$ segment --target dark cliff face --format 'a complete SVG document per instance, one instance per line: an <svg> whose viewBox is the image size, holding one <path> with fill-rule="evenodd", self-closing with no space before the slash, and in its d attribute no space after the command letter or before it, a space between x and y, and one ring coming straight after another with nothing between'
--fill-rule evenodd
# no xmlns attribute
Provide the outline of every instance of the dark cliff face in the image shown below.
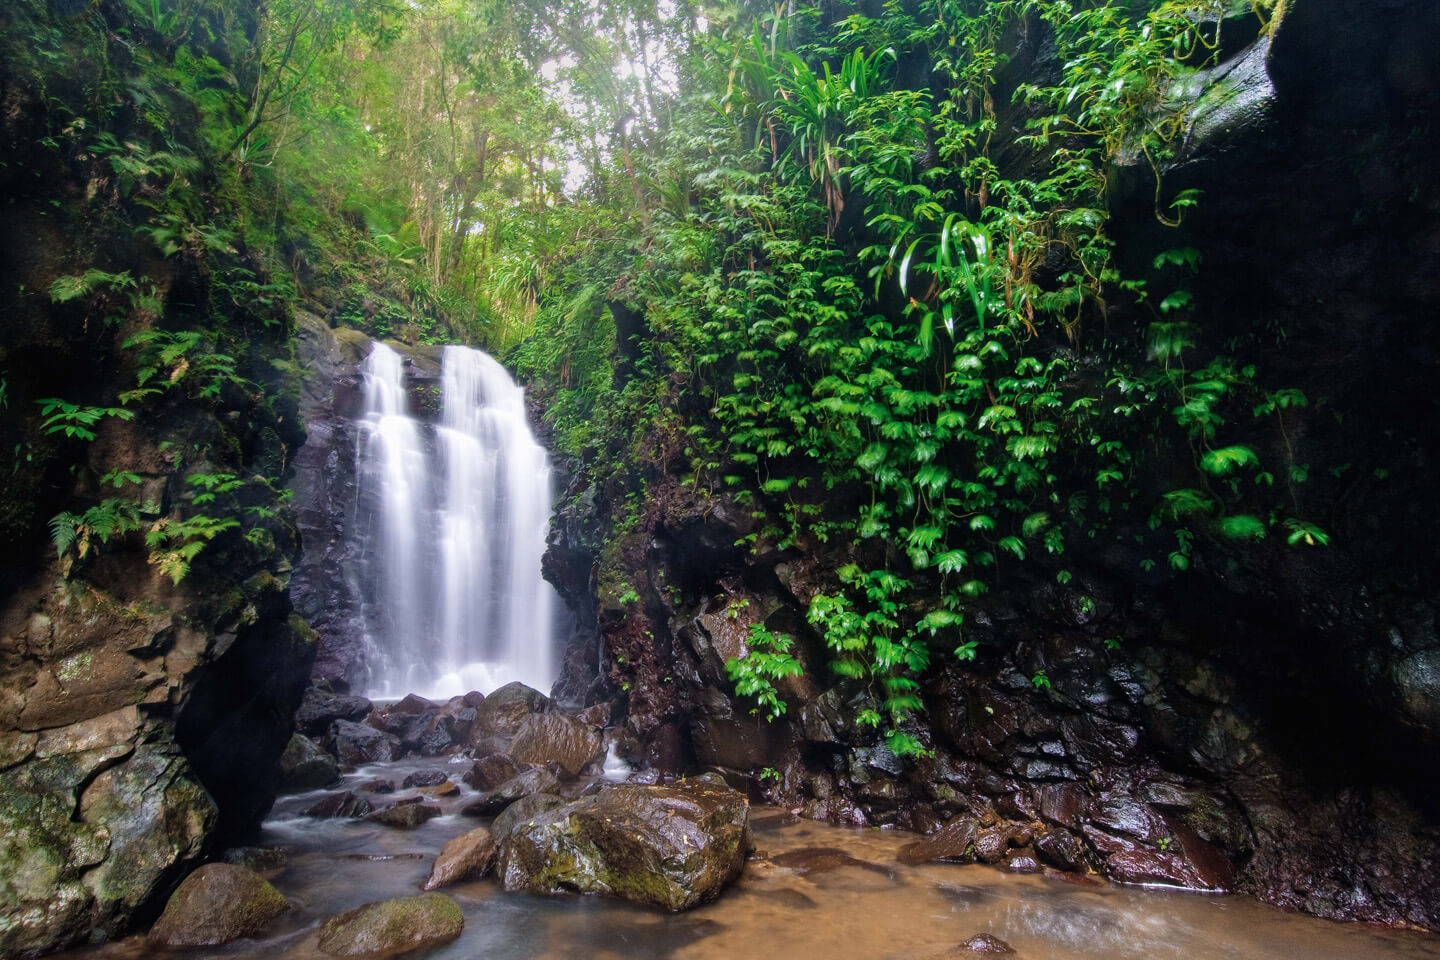
<svg viewBox="0 0 1440 960"><path fill-rule="evenodd" d="M362 694L370 685L364 604L367 600L367 585L362 582L362 539L357 528L375 508L372 491L363 491L357 475L360 426L365 410L363 365L372 345L372 336L354 329L330 327L326 319L303 312L298 316L297 355L305 375L299 413L308 437L297 451L292 491L304 548L292 578L291 595L297 611L317 634L318 643L312 676L338 692ZM411 407L422 418L437 415L441 352L435 346L411 346L389 341L405 358Z"/></svg>
<svg viewBox="0 0 1440 960"><path fill-rule="evenodd" d="M1148 168L1110 170L1118 253L1190 245L1202 253L1196 321L1209 348L1268 324L1274 338L1251 348L1257 363L1311 398L1285 425L1248 439L1277 461L1309 467L1295 506L1333 534L1328 549L1199 542L1188 573L1176 579L1141 570L1141 554L1117 545L1066 558L1074 579L1061 588L1043 564L1009 572L967 619L979 658L963 663L938 647L914 732L933 755L903 762L850 720L859 692L827 672L825 650L804 619L812 595L835 587L833 570L854 558L842 543L767 552L734 546L751 533L747 510L671 477L656 482L632 532L608 542L595 519L619 508L579 479L557 518L547 568L581 622L561 689L624 708L630 759L664 769L710 766L814 817L927 830L964 815L1055 835L1056 865L1092 867L1116 880L1244 891L1321 916L1440 928L1440 814L1430 781L1440 755L1440 639L1433 586L1440 571L1440 519L1431 490L1439 443L1433 322L1440 308L1440 199L1434 162L1440 69L1424 43L1440 26L1434 4L1396 1L1355 9L1323 0L1296 0L1265 35L1230 48L1190 113L1191 130L1181 160L1165 173L1168 190L1203 189L1203 201L1177 230L1156 223ZM767 725L733 692L724 661L741 653L752 622L795 636L805 676L778 683L787 714ZM1013 53L1012 70L1044 70L1043 45L1032 36ZM608 577L640 595L626 603Z"/></svg>
<svg viewBox="0 0 1440 960"><path fill-rule="evenodd" d="M355 520L357 490L355 452L358 439L354 422L364 412L361 367L370 339L355 331L331 331L322 319L304 314L299 316L298 353L307 374L299 412L307 433L305 444L297 451L294 487L297 522L306 548L292 578L291 595L297 611L317 633L318 645L313 674L343 691L364 689L364 633L358 586L354 580L355 546L348 529Z"/></svg>
<svg viewBox="0 0 1440 960"><path fill-rule="evenodd" d="M210 539L178 584L154 565L138 530L62 563L48 544L27 544L10 569L19 584L0 605L0 884L0 952L19 957L118 934L152 918L171 888L201 858L250 834L268 810L277 788L275 765L287 741L314 651L312 632L292 613L286 583L300 540L285 507L267 494L250 503L268 518ZM97 471L119 470L136 475L155 498L141 507L141 521L152 526L190 489L177 453L207 446L204 470L269 475L268 462L299 442L293 413L243 405L220 409L176 403L162 422L109 423L89 450ZM10 382L31 392L21 373Z"/></svg>

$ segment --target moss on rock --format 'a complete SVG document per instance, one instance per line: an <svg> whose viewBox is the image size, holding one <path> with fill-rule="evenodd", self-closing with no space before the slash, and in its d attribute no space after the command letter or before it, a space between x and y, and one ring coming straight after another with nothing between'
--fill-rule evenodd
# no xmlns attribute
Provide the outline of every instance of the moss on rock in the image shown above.
<svg viewBox="0 0 1440 960"><path fill-rule="evenodd" d="M250 870L233 864L217 863L203 866L188 876L171 897L161 917L150 931L148 939L151 944L170 947L219 945L244 937L255 937L264 933L275 920L290 909L288 902L268 881Z"/></svg>
<svg viewBox="0 0 1440 960"><path fill-rule="evenodd" d="M376 955L385 956L437 946L457 938L464 929L464 916L457 902L445 895L430 893L419 896L368 903L328 919L320 927L318 944L321 951L332 956Z"/></svg>
<svg viewBox="0 0 1440 960"><path fill-rule="evenodd" d="M665 786L624 784L607 787L595 795L539 814L515 825L504 841L499 872L507 889L552 894L568 891L604 894L670 910L687 909L712 900L743 870L748 838L748 802L741 793L703 778Z"/></svg>

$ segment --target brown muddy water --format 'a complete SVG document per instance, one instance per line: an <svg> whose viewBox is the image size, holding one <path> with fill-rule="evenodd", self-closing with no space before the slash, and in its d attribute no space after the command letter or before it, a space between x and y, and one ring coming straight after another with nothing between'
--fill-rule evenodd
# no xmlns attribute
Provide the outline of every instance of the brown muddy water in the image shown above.
<svg viewBox="0 0 1440 960"><path fill-rule="evenodd" d="M990 933L1014 946L1017 960L1199 960L1206 957L1257 960L1393 960L1440 957L1440 935L1329 922L1278 910L1247 898L1103 885L1082 885L1042 876L1010 875L988 866L943 864L903 865L894 856L914 835L901 831L848 828L800 820L777 808L753 807L751 819L756 849L742 877L714 903L682 914L665 914L591 896L544 898L503 891L492 876L443 890L462 905L467 926L458 941L424 955L428 960L664 960L743 960L775 957L790 960L919 960L973 955L952 950L975 934ZM456 812L474 793L462 785L460 797L439 801L447 813L410 832L354 820L312 820L299 814L327 791L282 798L264 829L260 844L284 849L287 867L271 880L296 906L271 938L212 949L163 953L173 958L267 958L321 960L314 931L323 918L370 901L417 894L441 845L478 823ZM412 770L440 764L457 782L465 765L416 760L366 768L346 778L347 786L381 775L398 783ZM157 955L139 937L66 955L87 960L126 960Z"/></svg>

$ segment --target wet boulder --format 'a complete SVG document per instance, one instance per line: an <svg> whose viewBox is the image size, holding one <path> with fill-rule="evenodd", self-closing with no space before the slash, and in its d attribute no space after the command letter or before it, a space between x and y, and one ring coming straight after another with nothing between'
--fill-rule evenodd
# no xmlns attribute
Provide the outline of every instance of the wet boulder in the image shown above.
<svg viewBox="0 0 1440 960"><path fill-rule="evenodd" d="M488 793L468 803L461 809L461 813L468 816L488 817L497 815L516 800L538 793L555 793L560 787L560 779L549 767L532 767L507 781Z"/></svg>
<svg viewBox="0 0 1440 960"><path fill-rule="evenodd" d="M415 771L404 778L402 787L406 789L414 787L426 787L438 785L446 782L448 778L444 771L433 769Z"/></svg>
<svg viewBox="0 0 1440 960"><path fill-rule="evenodd" d="M168 947L214 946L245 937L257 937L266 932L274 921L290 909L284 897L261 876L243 867L231 864L216 863L203 866L189 875L170 898L161 916L149 933L148 940L153 946Z"/></svg>
<svg viewBox="0 0 1440 960"><path fill-rule="evenodd" d="M366 818L368 821L399 829L415 829L434 817L441 815L442 811L438 806L419 802L420 798L416 797L413 802L400 801L384 809L371 814Z"/></svg>
<svg viewBox="0 0 1440 960"><path fill-rule="evenodd" d="M419 716L435 710L437 706L433 701L412 693L388 707L385 712L392 715L404 715Z"/></svg>
<svg viewBox="0 0 1440 960"><path fill-rule="evenodd" d="M331 737L334 743L336 754L341 763L352 766L359 766L374 763L392 761L400 755L400 741L394 736L369 725L338 720L332 726Z"/></svg>
<svg viewBox="0 0 1440 960"><path fill-rule="evenodd" d="M493 865L497 854L497 845L490 831L483 828L476 828L448 842L437 857L423 889L427 891L465 880L481 878Z"/></svg>
<svg viewBox="0 0 1440 960"><path fill-rule="evenodd" d="M554 793L537 793L520 799L512 803L496 816L490 826L490 831L499 843L504 843L516 825L529 820L540 814L564 805L570 801Z"/></svg>
<svg viewBox="0 0 1440 960"><path fill-rule="evenodd" d="M1039 836L1034 845L1037 856L1043 861L1061 870L1069 872L1085 872L1087 868L1086 850L1083 842L1070 831L1058 828L1049 830Z"/></svg>
<svg viewBox="0 0 1440 960"><path fill-rule="evenodd" d="M571 776L577 776L589 765L600 758L602 753L601 737L591 725L573 717L557 713L530 715L522 722L513 740L511 755L516 761L539 764L555 761Z"/></svg>
<svg viewBox="0 0 1440 960"><path fill-rule="evenodd" d="M1133 798L1106 793L1081 825L1086 839L1104 859L1102 872L1112 880L1123 883L1176 886L1195 889L1222 890L1233 886L1233 866L1223 852L1201 838L1184 822L1167 818L1153 806Z"/></svg>
<svg viewBox="0 0 1440 960"><path fill-rule="evenodd" d="M339 779L338 767L334 758L308 737L298 733L292 736L280 758L280 782L282 789L298 792L322 788Z"/></svg>
<svg viewBox="0 0 1440 960"><path fill-rule="evenodd" d="M289 860L284 851L276 848L254 847L236 847L225 851L224 858L226 862L252 871L271 881L284 871Z"/></svg>
<svg viewBox="0 0 1440 960"><path fill-rule="evenodd" d="M1014 954L1015 950L1006 942L990 934L983 933L974 935L957 947L956 953L960 955L973 954L982 954L997 955Z"/></svg>
<svg viewBox="0 0 1440 960"><path fill-rule="evenodd" d="M962 817L951 821L934 833L918 841L906 845L897 852L897 859L904 863L915 864L936 860L973 862L975 858L975 844L980 829L978 821L970 817Z"/></svg>
<svg viewBox="0 0 1440 960"><path fill-rule="evenodd" d="M453 746L462 746L468 743L470 732L477 714L477 705L483 701L479 694L468 695L453 698L436 711L431 722L431 741L438 742L439 737L433 736L436 731L443 736L447 750Z"/></svg>
<svg viewBox="0 0 1440 960"><path fill-rule="evenodd" d="M337 720L358 723L371 713L373 706L370 700L362 697L336 695L325 685L317 685L308 688L295 715L295 729L303 735L313 738L323 736Z"/></svg>
<svg viewBox="0 0 1440 960"><path fill-rule="evenodd" d="M366 816L373 809L370 801L349 791L330 794L305 810L305 815L318 818L358 818Z"/></svg>
<svg viewBox="0 0 1440 960"><path fill-rule="evenodd" d="M1008 846L1008 839L1006 833L1003 829L991 827L979 831L975 837L974 846L975 858L984 863L993 865L999 863L1004 859Z"/></svg>
<svg viewBox="0 0 1440 960"><path fill-rule="evenodd" d="M323 953L334 956L389 956L432 948L454 940L463 932L464 918L460 907L452 898L439 894L430 893L419 896L372 902L327 919L320 925L318 947Z"/></svg>
<svg viewBox="0 0 1440 960"><path fill-rule="evenodd" d="M743 870L748 842L748 802L742 794L705 777L663 786L612 784L594 795L539 814L514 826L503 847L499 870L506 889L548 894L572 891L609 895L670 910L683 910L712 900Z"/></svg>
<svg viewBox="0 0 1440 960"><path fill-rule="evenodd" d="M478 791L486 792L494 789L506 781L521 773L524 768L508 755L501 753L485 754L476 760L462 778L465 782Z"/></svg>
<svg viewBox="0 0 1440 960"><path fill-rule="evenodd" d="M467 742L476 711L467 697L456 697L441 705L412 694L402 700L374 712L365 720L368 724L396 738L399 742L401 754L418 754L424 756L439 756L462 748Z"/></svg>
<svg viewBox="0 0 1440 960"><path fill-rule="evenodd" d="M489 753L507 753L513 740L526 719L532 715L552 712L555 704L542 693L516 681L501 687L485 698L476 709L468 734L467 743L472 749L472 755L479 756Z"/></svg>
<svg viewBox="0 0 1440 960"><path fill-rule="evenodd" d="M615 706L609 702L603 702L583 708L575 714L576 718L598 729L607 726L610 722Z"/></svg>
<svg viewBox="0 0 1440 960"><path fill-rule="evenodd" d="M406 753L419 752L421 742L436 711L435 704L413 694L398 702L376 710L365 720L368 725L394 737L398 742L397 757Z"/></svg>
<svg viewBox="0 0 1440 960"><path fill-rule="evenodd" d="M1183 856L1176 852L1156 851L1135 847L1112 853L1104 862L1103 872L1112 880L1120 883L1173 886L1191 889L1222 889L1220 884L1210 882L1205 875Z"/></svg>

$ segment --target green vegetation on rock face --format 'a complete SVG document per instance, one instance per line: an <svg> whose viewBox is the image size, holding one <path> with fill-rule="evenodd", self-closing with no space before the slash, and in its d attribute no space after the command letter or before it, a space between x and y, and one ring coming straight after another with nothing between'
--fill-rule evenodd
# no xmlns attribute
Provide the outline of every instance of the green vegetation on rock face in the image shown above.
<svg viewBox="0 0 1440 960"><path fill-rule="evenodd" d="M918 685L935 655L974 658L965 612L1016 563L1037 566L1067 585L1076 552L1138 544L1137 576L1186 571L1198 540L1220 549L1272 537L1302 548L1326 544L1328 534L1305 514L1301 489L1310 467L1291 459L1286 431L1307 400L1245 357L1275 332L1255 329L1220 345L1207 340L1191 282L1203 258L1184 241L1184 217L1204 197L1168 188L1164 171L1181 157L1192 105L1226 29L1262 36L1268 10L1209 5L991 1L888 6L884 16L801 7L791 16L744 10L690 37L678 96L659 129L646 203L623 228L589 238L561 281L551 285L516 361L534 381L551 384L558 438L605 493L613 534L601 554L602 609L643 616L647 589L635 561L657 519L648 505L664 477L680 475L698 497L737 505L755 520L745 543L755 554L825 545L851 559L810 605L809 620L829 651L829 669L866 692L857 720L883 729L897 754L923 749L906 720L919 708ZM762 630L729 668L738 688L772 718L786 709L775 684L799 670L786 638ZM1109 230L1113 204L1143 196L1156 224L1149 247L1120 250Z"/></svg>

